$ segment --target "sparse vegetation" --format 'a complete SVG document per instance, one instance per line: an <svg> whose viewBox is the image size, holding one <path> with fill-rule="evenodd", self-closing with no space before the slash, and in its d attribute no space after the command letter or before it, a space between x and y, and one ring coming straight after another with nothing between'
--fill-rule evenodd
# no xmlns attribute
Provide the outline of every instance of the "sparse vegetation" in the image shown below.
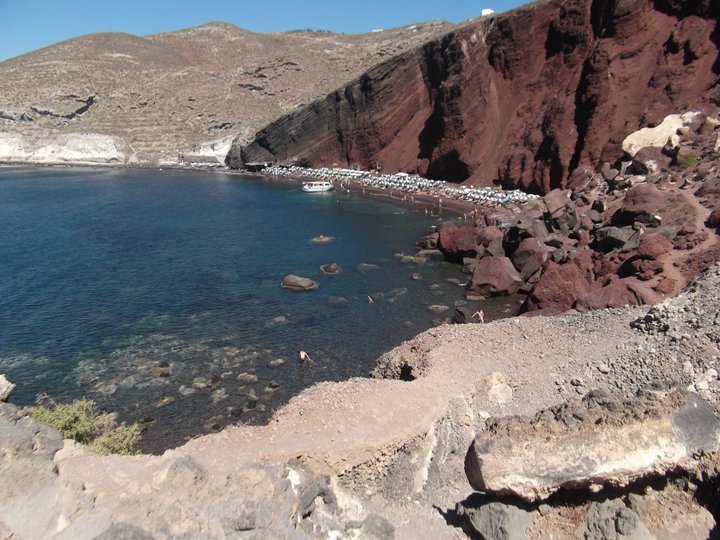
<svg viewBox="0 0 720 540"><path fill-rule="evenodd" d="M692 154L690 154L682 160L678 162L679 167L683 168L684 169L690 168L696 166L698 163L698 157Z"/></svg>
<svg viewBox="0 0 720 540"><path fill-rule="evenodd" d="M38 405L30 409L31 416L37 421L48 425L59 431L63 437L84 444L88 444L98 453L103 455L112 454L138 454L137 445L141 435L141 429L136 423L129 426L123 423L118 426L115 413L98 413L95 402L84 398L68 404L60 404Z"/></svg>
<svg viewBox="0 0 720 540"><path fill-rule="evenodd" d="M137 424L133 424L129 426L125 424L121 424L113 429L103 433L92 442L91 446L95 452L102 455L115 454L138 454L137 445L141 435L141 427Z"/></svg>

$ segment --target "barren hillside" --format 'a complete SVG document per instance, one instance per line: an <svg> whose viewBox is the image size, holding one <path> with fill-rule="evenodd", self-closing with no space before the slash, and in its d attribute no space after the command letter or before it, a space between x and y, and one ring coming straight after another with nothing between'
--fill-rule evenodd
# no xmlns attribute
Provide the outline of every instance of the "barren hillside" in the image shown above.
<svg viewBox="0 0 720 540"><path fill-rule="evenodd" d="M416 46L450 29L450 23L433 22L362 35L333 34L321 31L303 31L268 34L253 33L228 24L215 23L176 32L142 37L113 33L82 36L0 63L0 130L19 155L30 154L38 141L70 133L95 133L123 139L135 153L135 161L148 161L190 152L206 143L240 136L241 141L251 138L257 130L284 114L325 95L383 60Z"/></svg>

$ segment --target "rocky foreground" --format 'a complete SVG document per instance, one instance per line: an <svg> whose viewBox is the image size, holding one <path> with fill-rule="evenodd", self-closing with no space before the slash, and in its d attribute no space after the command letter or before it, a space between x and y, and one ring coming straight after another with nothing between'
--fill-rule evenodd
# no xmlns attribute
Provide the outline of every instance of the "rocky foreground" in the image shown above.
<svg viewBox="0 0 720 540"><path fill-rule="evenodd" d="M554 317L513 318L486 324L442 326L428 331L381 357L373 378L321 384L297 396L265 426L238 426L194 440L161 456L101 457L27 418L22 410L6 403L0 407L0 532L3 538L165 538L169 537L250 538L417 538L419 533L432 538L707 538L716 527L718 491L720 316L720 265L713 265L678 296L649 308L633 307Z"/></svg>

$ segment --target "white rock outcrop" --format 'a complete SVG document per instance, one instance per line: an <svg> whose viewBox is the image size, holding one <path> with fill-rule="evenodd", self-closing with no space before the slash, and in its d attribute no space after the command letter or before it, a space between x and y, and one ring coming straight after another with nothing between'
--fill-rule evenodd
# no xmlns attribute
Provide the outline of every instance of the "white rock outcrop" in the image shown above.
<svg viewBox="0 0 720 540"><path fill-rule="evenodd" d="M677 130L691 123L700 113L695 111L691 111L683 114L675 114L667 116L659 125L651 128L643 128L631 134L623 140L622 147L623 151L633 158L640 149L648 147L663 148L671 137L677 133Z"/></svg>
<svg viewBox="0 0 720 540"><path fill-rule="evenodd" d="M17 386L8 380L4 374L0 374L0 402L6 401L10 394L14 389Z"/></svg>
<svg viewBox="0 0 720 540"><path fill-rule="evenodd" d="M0 161L39 163L47 164L62 163L127 164L135 161L133 149L121 138L108 135L93 133L73 133L61 134L54 138L31 141L22 134L14 132L0 132Z"/></svg>

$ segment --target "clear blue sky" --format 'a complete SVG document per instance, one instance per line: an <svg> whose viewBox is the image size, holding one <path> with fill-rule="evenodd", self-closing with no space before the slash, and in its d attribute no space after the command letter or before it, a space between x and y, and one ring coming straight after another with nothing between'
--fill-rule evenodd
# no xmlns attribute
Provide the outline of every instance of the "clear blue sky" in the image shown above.
<svg viewBox="0 0 720 540"><path fill-rule="evenodd" d="M0 0L0 61L80 35L98 32L113 31L144 35L187 28L214 21L227 22L252 31L269 32L308 28L350 33L363 33L379 28L389 28L438 19L459 22L478 15L485 7L501 12L529 2L529 0L261 0L248 1L214 0L117 0L113 1L61 0Z"/></svg>

